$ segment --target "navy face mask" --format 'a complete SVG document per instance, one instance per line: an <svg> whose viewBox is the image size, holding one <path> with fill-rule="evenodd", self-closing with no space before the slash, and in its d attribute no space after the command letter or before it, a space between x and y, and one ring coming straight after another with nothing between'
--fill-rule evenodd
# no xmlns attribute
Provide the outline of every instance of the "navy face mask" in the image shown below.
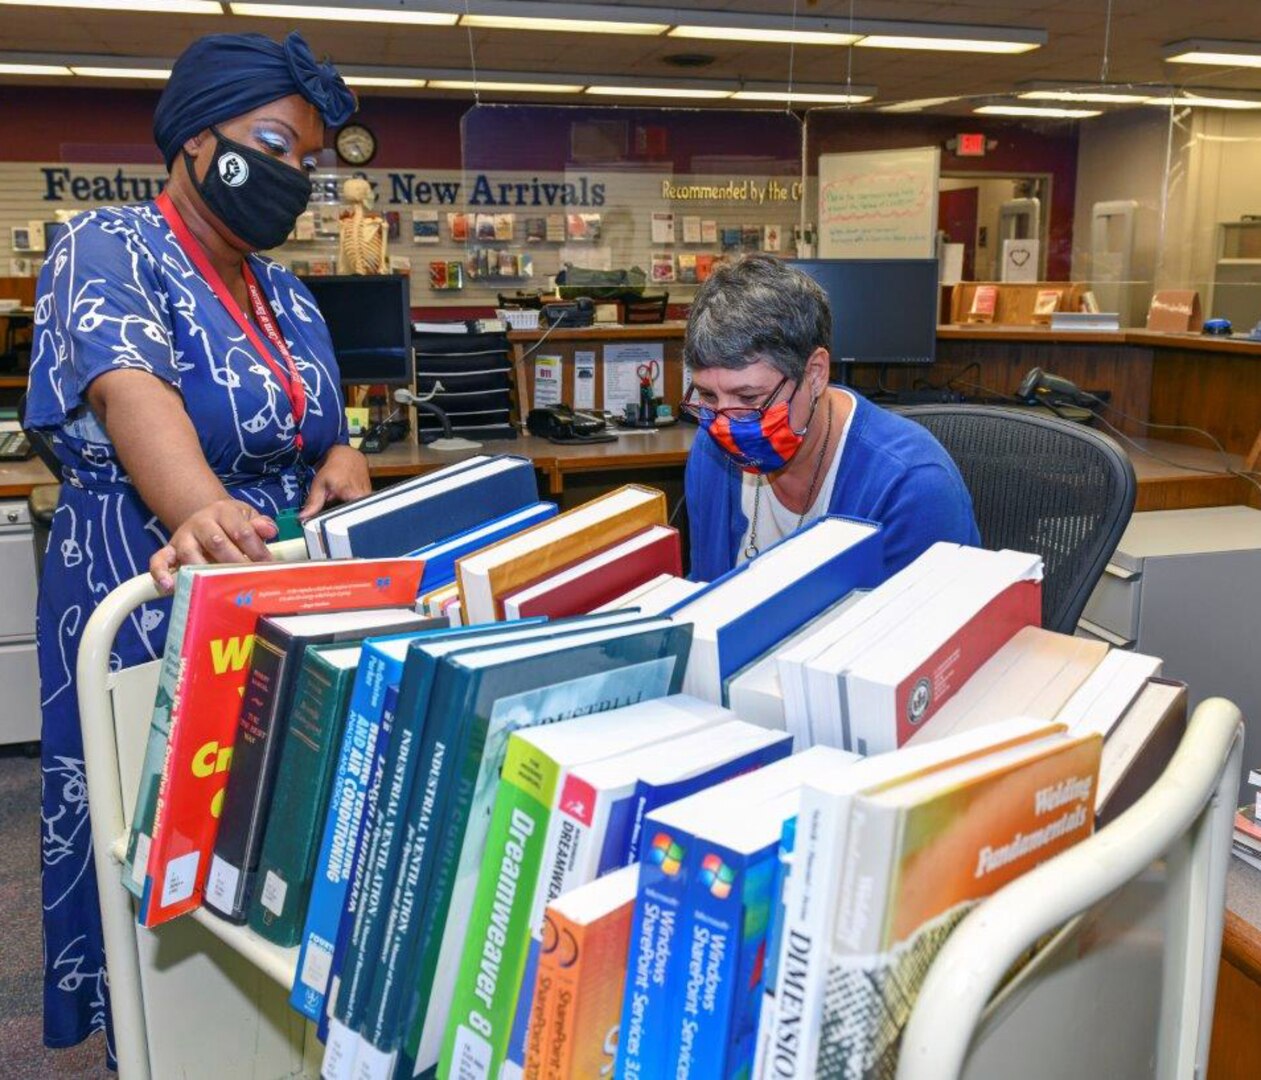
<svg viewBox="0 0 1261 1080"><path fill-rule="evenodd" d="M205 177L198 181L192 156L184 150L185 163L191 179L209 210L234 234L255 250L269 250L281 244L293 229L298 217L308 206L312 189L310 178L305 173L262 152L228 139L215 127L210 128L218 144Z"/></svg>

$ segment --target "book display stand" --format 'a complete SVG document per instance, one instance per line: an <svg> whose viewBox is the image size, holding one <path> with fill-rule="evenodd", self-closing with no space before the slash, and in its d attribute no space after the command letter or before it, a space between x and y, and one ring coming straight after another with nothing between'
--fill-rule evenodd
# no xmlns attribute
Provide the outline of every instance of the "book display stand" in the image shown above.
<svg viewBox="0 0 1261 1080"><path fill-rule="evenodd" d="M1156 1039L1156 1077L1205 1075L1243 731L1239 710L1217 698L1198 707L1171 765L1143 798L1108 827L994 894L965 917L933 964L906 1033L897 1075L903 1080L964 1076L1137 1075L1148 1071ZM309 1023L287 1005L299 949L281 949L203 909L152 930L137 927L133 899L120 882L120 866L150 721L160 661L112 672L109 658L115 634L138 606L158 596L149 575L119 585L97 608L85 629L77 669L92 836L106 948L119 1075L124 1080L158 1077L318 1077L322 1050ZM300 541L273 546L277 559L306 558ZM1031 956L1016 976L1003 983L1017 961Z"/></svg>

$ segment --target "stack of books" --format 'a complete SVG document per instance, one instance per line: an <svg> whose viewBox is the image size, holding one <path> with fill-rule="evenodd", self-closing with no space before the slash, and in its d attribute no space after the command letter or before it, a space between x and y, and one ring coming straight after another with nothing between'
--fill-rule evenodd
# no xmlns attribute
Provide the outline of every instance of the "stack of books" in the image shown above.
<svg viewBox="0 0 1261 1080"><path fill-rule="evenodd" d="M1235 817L1233 845L1234 855L1253 868L1261 870L1261 770L1250 770L1246 787L1251 799L1239 808Z"/></svg>

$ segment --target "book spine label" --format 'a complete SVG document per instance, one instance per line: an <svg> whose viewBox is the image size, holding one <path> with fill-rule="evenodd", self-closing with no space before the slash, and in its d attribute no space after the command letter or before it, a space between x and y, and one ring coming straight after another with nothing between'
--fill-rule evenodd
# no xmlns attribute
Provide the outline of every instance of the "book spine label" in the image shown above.
<svg viewBox="0 0 1261 1080"><path fill-rule="evenodd" d="M277 794L259 865L260 889L250 910L250 927L275 944L287 947L298 944L305 915L317 818L321 821L332 759L344 722L342 707L344 702L342 673L329 670L312 650L304 660L302 677L283 748L277 782Z"/></svg>
<svg viewBox="0 0 1261 1080"><path fill-rule="evenodd" d="M783 927L775 967L775 982L766 1033L765 1068L762 1076L812 1078L817 1054L818 1024L822 1012L831 922L836 910L850 800L808 787L804 787L794 835L794 857L785 889Z"/></svg>
<svg viewBox="0 0 1261 1080"><path fill-rule="evenodd" d="M647 821L649 842L640 864L639 885L632 920L625 990L621 1009L616 1077L620 1080L650 1080L667 1075L667 1049L675 1026L672 1022L678 967L672 961L678 946L676 940L687 882L683 866L693 839L681 830L657 828L650 817Z"/></svg>
<svg viewBox="0 0 1261 1080"><path fill-rule="evenodd" d="M284 718L277 715L284 704L281 699L286 661L286 643L267 636L261 631L256 634L252 660L243 695L230 772L203 901L206 905L232 922L245 922L260 851L281 739L280 726Z"/></svg>
<svg viewBox="0 0 1261 1080"><path fill-rule="evenodd" d="M124 885L139 899L143 896L161 782L172 718L172 711L184 665L184 649L194 577L179 574L172 604L165 648L161 664L153 714L148 735L122 877Z"/></svg>
<svg viewBox="0 0 1261 1080"><path fill-rule="evenodd" d="M437 1063L484 848L496 784L510 734L519 727L541 725L576 716L614 709L664 696L679 684L674 675L679 661L678 648L686 649L691 628L675 627L661 634L657 644L635 653L638 663L605 655L591 662L602 669L593 673L499 698L493 704L478 747L476 773L468 815L458 825L464 835L449 897L443 902L445 919L424 1028L416 1062L418 1069L429 1070ZM557 677L551 657L539 662L538 680ZM668 654L638 661L650 649Z"/></svg>
<svg viewBox="0 0 1261 1080"><path fill-rule="evenodd" d="M458 1075L451 1070L456 1041L481 1046L490 1076L495 1076L506 1055L522 984L530 933L530 919L538 886L550 814L559 772L555 762L535 750L527 741L514 737L509 740L481 868L439 1069L445 1075Z"/></svg>
<svg viewBox="0 0 1261 1080"><path fill-rule="evenodd" d="M290 996L291 1005L310 1020L318 1022L323 1014L333 966L338 929L357 858L357 848L382 727L379 712L374 716L368 705L370 692L365 671L375 658L369 653L356 679L332 787L332 795L321 842L298 963L298 976Z"/></svg>
<svg viewBox="0 0 1261 1080"><path fill-rule="evenodd" d="M762 1077L765 1073L769 1050L773 1044L776 1010L775 1006L780 959L786 927L787 911L787 890L795 855L797 816L785 820L780 841L776 871L771 887L770 918L766 938L766 965L762 980L762 992L756 1026L756 1046L751 1077Z"/></svg>

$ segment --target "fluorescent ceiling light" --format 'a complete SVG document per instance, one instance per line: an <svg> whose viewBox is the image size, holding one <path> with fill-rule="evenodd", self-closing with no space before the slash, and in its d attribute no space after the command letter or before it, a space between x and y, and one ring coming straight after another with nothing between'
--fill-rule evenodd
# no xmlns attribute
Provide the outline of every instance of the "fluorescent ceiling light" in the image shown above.
<svg viewBox="0 0 1261 1080"><path fill-rule="evenodd" d="M426 85L425 79L401 77L344 75L343 80L349 87L422 88Z"/></svg>
<svg viewBox="0 0 1261 1080"><path fill-rule="evenodd" d="M864 103L872 100L873 94L845 93L831 93L788 91L760 91L742 90L731 95L732 100L794 102L811 103L850 104Z"/></svg>
<svg viewBox="0 0 1261 1080"><path fill-rule="evenodd" d="M958 100L958 97L937 97L933 98L915 99L879 106L877 111L888 113L907 113L916 112L946 104Z"/></svg>
<svg viewBox="0 0 1261 1080"><path fill-rule="evenodd" d="M166 80L170 75L170 69L150 68L138 68L103 66L87 66L71 65L70 70L75 76L98 78L120 78Z"/></svg>
<svg viewBox="0 0 1261 1080"><path fill-rule="evenodd" d="M751 42L832 45L851 45L862 35L849 33L825 31L725 26L677 25L669 31L668 36L677 38L725 40Z"/></svg>
<svg viewBox="0 0 1261 1080"><path fill-rule="evenodd" d="M1018 97L1025 100L1076 102L1107 104L1141 104L1149 101L1149 96L1141 93L1109 90L1044 90L1030 90L1019 93Z"/></svg>
<svg viewBox="0 0 1261 1080"><path fill-rule="evenodd" d="M1173 43L1164 49L1164 58L1167 62L1208 65L1254 67L1261 67L1261 43L1191 39Z"/></svg>
<svg viewBox="0 0 1261 1080"><path fill-rule="evenodd" d="M89 9L95 11L123 11L161 13L222 15L222 8L218 0L89 0L20 0L0 0L0 6L14 6Z"/></svg>
<svg viewBox="0 0 1261 1080"><path fill-rule="evenodd" d="M232 14L246 16L337 21L442 26L454 26L458 17L455 13L426 12L400 8L394 9L350 6L310 5L264 2L232 2L230 6Z"/></svg>
<svg viewBox="0 0 1261 1080"><path fill-rule="evenodd" d="M661 35L670 28L668 23L626 22L577 18L561 18L481 14L465 14L460 17L460 25L476 28L529 30L559 32L598 33L649 36Z"/></svg>
<svg viewBox="0 0 1261 1080"><path fill-rule="evenodd" d="M882 33L866 35L856 42L856 47L998 54L1021 54L1040 47L1039 43L1029 41L977 39L958 37L914 36Z"/></svg>
<svg viewBox="0 0 1261 1080"><path fill-rule="evenodd" d="M581 93L585 87L581 84L547 83L459 80L445 79L430 79L426 88L433 90L472 90L488 92L555 93Z"/></svg>
<svg viewBox="0 0 1261 1080"><path fill-rule="evenodd" d="M667 98L726 99L734 95L731 89L704 89L692 87L683 88L631 86L593 86L587 86L586 93L599 96Z"/></svg>
<svg viewBox="0 0 1261 1080"><path fill-rule="evenodd" d="M68 76L72 74L68 67L60 65L37 64L0 62L0 75L58 76Z"/></svg>
<svg viewBox="0 0 1261 1080"><path fill-rule="evenodd" d="M1229 97L1213 97L1185 93L1175 96L1151 97L1145 100L1144 104L1163 107L1178 106L1243 110L1254 110L1261 109L1261 100Z"/></svg>
<svg viewBox="0 0 1261 1080"><path fill-rule="evenodd" d="M1083 119L1102 115L1100 110L1004 105L986 105L975 108L973 112L977 114L1025 117L1070 119Z"/></svg>

